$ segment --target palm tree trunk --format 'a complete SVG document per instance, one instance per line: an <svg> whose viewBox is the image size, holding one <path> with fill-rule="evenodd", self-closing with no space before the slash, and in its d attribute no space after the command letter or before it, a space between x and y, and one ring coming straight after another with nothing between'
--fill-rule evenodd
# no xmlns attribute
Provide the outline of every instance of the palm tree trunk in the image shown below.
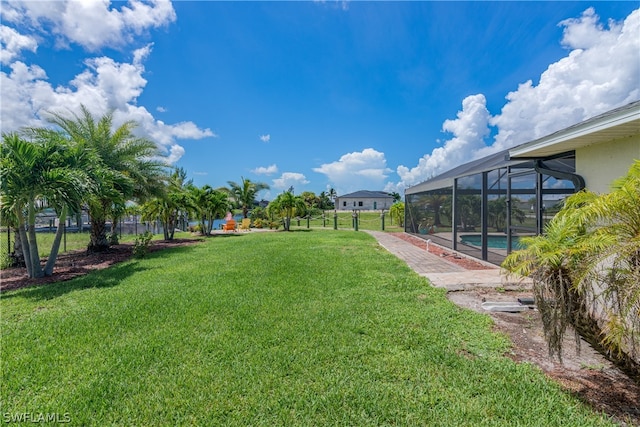
<svg viewBox="0 0 640 427"><path fill-rule="evenodd" d="M61 211L59 218L58 225L50 253L49 257L45 266L44 271L45 276L51 276L53 272L54 265L58 255L60 244L62 238L67 212L67 208L68 207L64 206Z"/></svg>
<svg viewBox="0 0 640 427"><path fill-rule="evenodd" d="M26 267L25 256L23 251L23 247L22 240L20 233L20 227L13 228L14 236L14 245L13 252L10 254L11 266L18 267Z"/></svg>
<svg viewBox="0 0 640 427"><path fill-rule="evenodd" d="M108 209L110 201L106 200L101 200L91 206L89 211L90 219L90 241L87 250L90 252L101 252L107 250L110 246L106 230L106 221Z"/></svg>
<svg viewBox="0 0 640 427"><path fill-rule="evenodd" d="M39 278L44 276L44 272L40 263L35 226L35 207L33 201L31 201L28 206L28 233L29 251L31 263L31 272L30 277Z"/></svg>
<svg viewBox="0 0 640 427"><path fill-rule="evenodd" d="M117 226L120 220L119 216L115 215L112 218L111 232L108 239L109 245L109 246L114 245L118 245L119 243L119 239L117 231Z"/></svg>
<svg viewBox="0 0 640 427"><path fill-rule="evenodd" d="M90 242L88 248L88 252L101 252L106 250L109 248L109 244L108 240L106 236L106 222L104 219L98 220L92 217L91 222Z"/></svg>
<svg viewBox="0 0 640 427"><path fill-rule="evenodd" d="M33 278L32 273L32 268L30 250L29 243L27 237L25 226L25 221L24 216L21 209L16 209L16 214L18 221L18 231L20 236L20 240L22 244L22 252L28 276Z"/></svg>

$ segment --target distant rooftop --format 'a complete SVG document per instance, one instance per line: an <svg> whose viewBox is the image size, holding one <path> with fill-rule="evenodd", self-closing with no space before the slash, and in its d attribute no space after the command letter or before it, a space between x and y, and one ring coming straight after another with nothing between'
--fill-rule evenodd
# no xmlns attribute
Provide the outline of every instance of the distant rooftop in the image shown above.
<svg viewBox="0 0 640 427"><path fill-rule="evenodd" d="M386 192L382 191L377 191L362 190L339 196L337 198L346 198L344 197L353 198L382 198L380 197L389 198L393 198L393 196Z"/></svg>

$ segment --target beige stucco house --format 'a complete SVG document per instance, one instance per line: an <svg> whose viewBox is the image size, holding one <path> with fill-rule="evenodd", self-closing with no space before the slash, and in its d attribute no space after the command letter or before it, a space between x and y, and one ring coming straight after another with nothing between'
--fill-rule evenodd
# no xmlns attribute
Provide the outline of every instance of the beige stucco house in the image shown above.
<svg viewBox="0 0 640 427"><path fill-rule="evenodd" d="M626 173L634 160L640 159L640 100L593 118L540 139L519 146L509 150L510 159L527 158L546 158L570 151L575 151L575 173L581 176L584 180L586 188L597 193L608 192L612 182Z"/></svg>

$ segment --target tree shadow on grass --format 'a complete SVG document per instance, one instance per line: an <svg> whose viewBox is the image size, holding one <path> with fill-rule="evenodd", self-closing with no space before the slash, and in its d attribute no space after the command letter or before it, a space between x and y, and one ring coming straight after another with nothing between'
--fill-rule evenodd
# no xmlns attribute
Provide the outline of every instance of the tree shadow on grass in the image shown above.
<svg viewBox="0 0 640 427"><path fill-rule="evenodd" d="M93 271L85 275L64 281L28 287L2 296L3 299L8 299L16 297L20 297L35 300L48 300L56 298L71 292L84 289L99 288L106 288L116 286L126 278L138 272L146 270L146 268L140 266L139 262L126 262L117 264L102 270Z"/></svg>
<svg viewBox="0 0 640 427"><path fill-rule="evenodd" d="M212 234L209 238L217 239L218 238L240 237L242 237L248 234L249 233L241 232L243 233L237 232L232 232L230 233L218 233Z"/></svg>
<svg viewBox="0 0 640 427"><path fill-rule="evenodd" d="M157 267L146 265L138 259L132 259L114 264L106 268L90 271L80 276L67 280L51 283L32 286L13 291L8 295L2 295L2 299L8 299L16 297L20 297L35 300L50 300L78 290L97 288L110 288L118 285L127 278L137 273L151 269L162 269L169 265L169 259L174 255L178 253L190 251L194 249L191 245L179 247L167 248L148 253L143 259L167 258L167 263Z"/></svg>

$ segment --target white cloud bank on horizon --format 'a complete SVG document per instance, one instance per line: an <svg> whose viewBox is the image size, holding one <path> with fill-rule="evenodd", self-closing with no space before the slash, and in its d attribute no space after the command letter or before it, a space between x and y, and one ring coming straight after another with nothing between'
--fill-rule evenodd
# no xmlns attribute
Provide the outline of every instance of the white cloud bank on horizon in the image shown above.
<svg viewBox="0 0 640 427"><path fill-rule="evenodd" d="M70 44L77 44L92 52L104 46L123 46L149 29L169 24L177 19L170 1L155 0L148 4L133 0L119 8L112 8L109 0L90 2L73 2L67 1L45 2L13 1L0 4L3 22L13 24L16 28L0 26L1 61L4 66L0 74L0 87L2 98L0 109L0 122L3 132L15 131L24 126L45 126L47 111L66 115L79 113L80 104L84 104L93 115L100 116L113 110L115 126L131 119L139 123L136 133L151 139L167 154L166 161L171 164L180 159L185 152L184 148L176 143L175 139L199 139L217 136L209 129L201 129L191 121L169 124L157 119L144 107L137 105L137 100L146 85L144 61L151 51L152 44L133 50L131 63L118 62L106 56L87 58L84 62L85 69L67 84L54 87L48 81L46 71L36 64L26 64L18 59L22 50L36 51L38 37L54 36L57 48L68 48ZM20 30L33 33L28 35L20 34Z"/></svg>
<svg viewBox="0 0 640 427"><path fill-rule="evenodd" d="M442 130L454 136L430 153L423 156L415 167L399 166L396 171L401 180L396 183L387 183L385 190L402 192L407 188L466 162L542 137L564 128L618 107L640 99L640 9L635 10L622 22L610 21L607 29L603 26L593 8L587 8L579 18L564 20L558 24L564 27L562 45L570 50L567 56L552 64L543 72L537 86L530 80L520 85L517 90L509 93L500 114L492 117L487 109L485 96L481 94L473 95L465 98L455 120L446 120ZM497 127L497 134L488 146L485 141L490 131L490 126Z"/></svg>
<svg viewBox="0 0 640 427"><path fill-rule="evenodd" d="M392 170L387 167L384 153L378 151L372 148L367 148L359 152L354 152L345 154L336 162L324 164L312 171L325 174L339 195L361 190L381 188Z"/></svg>

